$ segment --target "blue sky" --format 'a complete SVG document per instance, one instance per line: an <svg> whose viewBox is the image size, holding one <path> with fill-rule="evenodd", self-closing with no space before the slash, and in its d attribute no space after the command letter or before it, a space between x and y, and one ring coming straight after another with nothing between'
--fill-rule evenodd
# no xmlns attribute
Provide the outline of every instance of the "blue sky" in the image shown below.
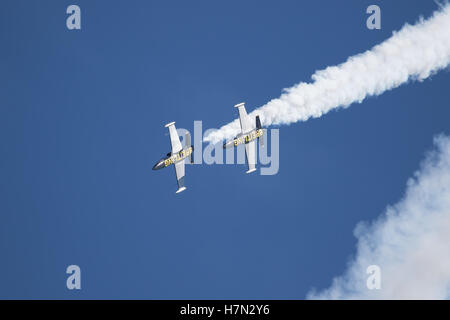
<svg viewBox="0 0 450 320"><path fill-rule="evenodd" d="M187 166L186 191L177 195L173 168L155 172L150 169L171 148L165 123L176 120L177 126L192 130L194 120L202 120L204 128L219 127L237 117L233 105L245 100L248 112L279 96L282 89L310 79L315 70L338 64L386 39L406 22L414 23L420 15L429 16L437 7L433 1L233 1L158 2L154 1L3 1L0 13L0 271L0 298L33 298L246 299L303 299L311 288L328 288L333 277L342 273L355 250L354 226L360 221L374 220L387 206L401 198L408 178L413 174L436 133L450 134L449 87L450 74L446 70L420 83L410 83L385 94L307 122L280 127L280 170L276 176L245 175L246 165ZM66 7L72 3L82 7L82 30L70 31L66 28ZM382 30L368 30L365 25L367 5L377 3L382 9ZM78 264L82 271L82 290L73 292L66 289L66 266Z"/></svg>

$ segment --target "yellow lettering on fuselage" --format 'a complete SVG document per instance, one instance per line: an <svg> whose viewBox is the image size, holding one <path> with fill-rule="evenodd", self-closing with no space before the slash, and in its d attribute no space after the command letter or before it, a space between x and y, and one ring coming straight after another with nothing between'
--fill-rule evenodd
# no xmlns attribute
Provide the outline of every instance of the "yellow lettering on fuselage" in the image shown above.
<svg viewBox="0 0 450 320"><path fill-rule="evenodd" d="M253 131L246 135L238 138L234 139L234 146L237 146L244 143L248 143L254 140L263 136L263 131L262 129L258 129L258 130Z"/></svg>
<svg viewBox="0 0 450 320"><path fill-rule="evenodd" d="M193 150L192 146L187 149L182 150L178 153L172 156L164 161L165 167L180 161L184 159L192 154Z"/></svg>

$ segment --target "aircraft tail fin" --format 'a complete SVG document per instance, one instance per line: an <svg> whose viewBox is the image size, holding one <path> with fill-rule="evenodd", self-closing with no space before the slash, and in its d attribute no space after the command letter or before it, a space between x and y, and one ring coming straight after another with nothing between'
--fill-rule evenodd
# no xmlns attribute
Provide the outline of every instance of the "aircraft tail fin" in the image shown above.
<svg viewBox="0 0 450 320"><path fill-rule="evenodd" d="M260 118L258 114L256 117L256 127L257 129L261 129L262 128Z"/></svg>
<svg viewBox="0 0 450 320"><path fill-rule="evenodd" d="M189 132L186 132L184 142L184 146L185 148L191 146L191 138Z"/></svg>
<svg viewBox="0 0 450 320"><path fill-rule="evenodd" d="M261 123L259 115L257 115L256 118L256 127L258 130L262 129ZM259 136L261 137L258 137L259 141L261 147L264 147L264 140L263 136Z"/></svg>
<svg viewBox="0 0 450 320"><path fill-rule="evenodd" d="M185 141L184 139L185 145L185 147L192 147L192 152L189 157L189 160L192 165L194 163L193 154L193 146L191 144L191 140L190 133L188 132L186 132L185 137Z"/></svg>

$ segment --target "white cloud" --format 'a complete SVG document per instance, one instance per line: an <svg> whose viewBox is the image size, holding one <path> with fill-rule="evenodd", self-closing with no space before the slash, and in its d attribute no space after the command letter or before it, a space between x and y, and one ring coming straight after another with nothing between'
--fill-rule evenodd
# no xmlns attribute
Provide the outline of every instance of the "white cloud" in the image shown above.
<svg viewBox="0 0 450 320"><path fill-rule="evenodd" d="M388 207L383 215L371 225L360 223L355 230L355 235L358 239L357 252L343 276L336 277L329 288L319 292L312 291L308 294L308 298L315 299L450 299L450 137L440 136L435 139L435 150L428 154L420 169L407 183L407 188L403 199L393 206ZM366 285L367 276L366 270L369 265L378 265L381 269L381 290L369 290Z"/></svg>

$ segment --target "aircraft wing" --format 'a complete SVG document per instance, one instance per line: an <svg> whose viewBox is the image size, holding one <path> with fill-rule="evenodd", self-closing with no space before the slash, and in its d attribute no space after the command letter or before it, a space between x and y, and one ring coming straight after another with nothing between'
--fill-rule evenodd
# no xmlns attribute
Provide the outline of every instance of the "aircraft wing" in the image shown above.
<svg viewBox="0 0 450 320"><path fill-rule="evenodd" d="M245 144L245 149L248 167L248 171L245 173L250 173L256 171L255 165L256 163L256 151L255 146L256 148L255 141L256 140L252 140L251 142Z"/></svg>
<svg viewBox="0 0 450 320"><path fill-rule="evenodd" d="M249 116L248 115L245 108L245 104L243 103L241 103L234 106L237 108L238 108L239 114L240 123L241 127L242 133L247 133L253 129L254 129L254 126L253 126Z"/></svg>
<svg viewBox="0 0 450 320"><path fill-rule="evenodd" d="M182 150L182 146L175 126L175 122L168 123L170 124L165 125L169 130L170 138L172 149L172 155L176 154ZM175 171L178 185L179 189L175 192L178 193L183 191L187 188L184 186L185 168L185 158L181 161L174 163Z"/></svg>
<svg viewBox="0 0 450 320"><path fill-rule="evenodd" d="M180 140L175 126L175 122L172 122L164 126L169 129L170 138L172 149L172 154L178 153L178 152L182 150L182 146Z"/></svg>
<svg viewBox="0 0 450 320"><path fill-rule="evenodd" d="M184 159L181 161L177 162L174 164L175 168L176 176L179 189L175 192L178 193L184 191L186 188L184 184L185 170L185 159Z"/></svg>
<svg viewBox="0 0 450 320"><path fill-rule="evenodd" d="M238 109L241 128L242 134L245 134L249 132L254 129L254 127L246 111L244 102L234 106ZM255 140L245 143L245 149L248 167L248 171L245 173L250 173L256 171L255 165L256 163L256 157Z"/></svg>

